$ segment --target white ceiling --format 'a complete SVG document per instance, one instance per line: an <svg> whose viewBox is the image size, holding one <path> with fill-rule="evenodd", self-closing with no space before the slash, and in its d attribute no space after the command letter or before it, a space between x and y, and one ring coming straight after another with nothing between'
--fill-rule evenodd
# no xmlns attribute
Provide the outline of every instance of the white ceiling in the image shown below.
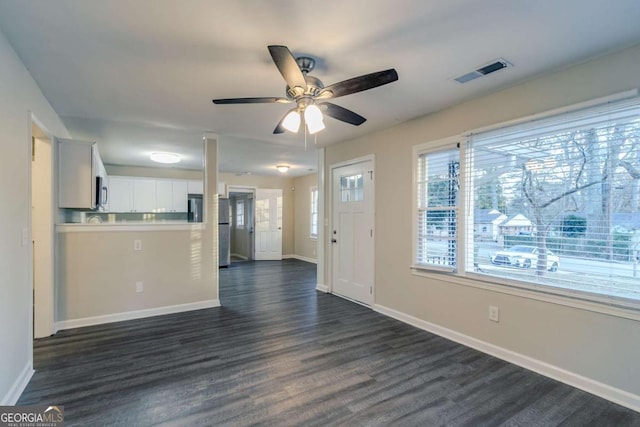
<svg viewBox="0 0 640 427"><path fill-rule="evenodd" d="M566 0L562 1L462 0L371 1L363 0L322 1L318 0L239 1L235 0L47 0L0 0L0 27L74 137L98 139L106 163L121 164L142 164L141 153L161 149L189 153L198 152L203 131L220 134L221 172L275 173L274 164L285 161L297 166L291 174L303 175L316 166L314 149L304 150L303 135L271 135L276 123L291 106L278 104L212 105L212 98L283 96L285 85L266 48L270 44L286 44L295 55L311 55L319 62L313 73L326 85L393 66L399 73L399 82L336 99L335 103L361 114L368 119L360 128L327 118L327 129L318 134L318 145L333 144L378 130L585 60L640 42L640 0ZM501 56L515 66L463 85L451 80Z"/></svg>

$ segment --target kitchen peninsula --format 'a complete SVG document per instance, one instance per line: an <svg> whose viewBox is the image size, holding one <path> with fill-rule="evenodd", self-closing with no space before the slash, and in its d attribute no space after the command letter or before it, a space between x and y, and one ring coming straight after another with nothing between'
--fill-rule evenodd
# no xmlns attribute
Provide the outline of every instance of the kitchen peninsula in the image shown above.
<svg viewBox="0 0 640 427"><path fill-rule="evenodd" d="M218 275L217 174L214 167L212 175L196 171L185 177L157 177L126 175L110 175L101 181L107 197L101 200L91 198L93 206L69 207L59 202L56 230L55 309L55 325L58 330L218 306ZM189 222L189 195L196 195L207 203L198 222ZM94 198L100 189L94 175L82 183L77 181L81 187L92 189ZM215 140L208 139L205 143L210 148L209 164L217 165ZM79 168L59 168L60 175ZM64 190L59 186L59 192L70 192L71 186ZM65 182L77 182L71 178Z"/></svg>

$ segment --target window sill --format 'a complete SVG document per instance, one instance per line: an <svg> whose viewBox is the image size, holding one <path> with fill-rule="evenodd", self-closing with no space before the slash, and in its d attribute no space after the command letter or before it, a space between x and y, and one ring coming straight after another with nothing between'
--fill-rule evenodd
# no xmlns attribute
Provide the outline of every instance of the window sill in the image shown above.
<svg viewBox="0 0 640 427"><path fill-rule="evenodd" d="M549 303L632 320L640 322L640 303L606 296L601 297L591 294L582 293L578 291L572 292L568 290L556 289L549 287L542 289L538 286L524 282L505 280L492 280L486 276L472 273L468 273L464 275L455 273L451 270L421 266L410 266L412 274L416 276L434 279L458 285L471 287Z"/></svg>
<svg viewBox="0 0 640 427"><path fill-rule="evenodd" d="M425 273L455 273L455 269L451 267L445 267L434 265L433 266L427 265L413 265L409 268L411 268L413 274L417 275L421 275Z"/></svg>

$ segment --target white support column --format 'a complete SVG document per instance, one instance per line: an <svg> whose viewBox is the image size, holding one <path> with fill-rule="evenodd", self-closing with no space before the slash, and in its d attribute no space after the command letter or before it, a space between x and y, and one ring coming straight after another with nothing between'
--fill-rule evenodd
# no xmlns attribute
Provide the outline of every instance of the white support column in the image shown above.
<svg viewBox="0 0 640 427"><path fill-rule="evenodd" d="M326 240L325 207L325 148L317 148L317 171L318 205L318 228L317 251L317 281L316 290L324 292L328 292L328 288L325 279L325 244Z"/></svg>

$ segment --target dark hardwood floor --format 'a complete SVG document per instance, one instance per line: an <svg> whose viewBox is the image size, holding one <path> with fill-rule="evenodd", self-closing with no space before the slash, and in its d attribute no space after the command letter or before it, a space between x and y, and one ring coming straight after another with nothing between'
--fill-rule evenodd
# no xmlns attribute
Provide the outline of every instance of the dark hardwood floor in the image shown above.
<svg viewBox="0 0 640 427"><path fill-rule="evenodd" d="M36 341L34 353L36 372L18 404L59 404L65 406L65 425L92 426L114 425L127 426L167 425L176 426L225 425L295 426L299 425L400 426L468 425L473 426L553 426L558 425L623 426L640 424L640 414L545 377L407 325L340 298L315 291L315 265L293 260L278 262L242 262L220 270L220 295L223 307L63 331L52 337Z"/></svg>

